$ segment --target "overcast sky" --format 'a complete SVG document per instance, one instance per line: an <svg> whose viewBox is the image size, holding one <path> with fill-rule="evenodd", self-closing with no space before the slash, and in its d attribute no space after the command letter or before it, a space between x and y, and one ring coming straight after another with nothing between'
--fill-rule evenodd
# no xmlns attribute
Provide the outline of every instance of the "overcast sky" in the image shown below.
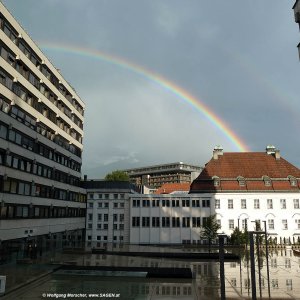
<svg viewBox="0 0 300 300"><path fill-rule="evenodd" d="M251 151L264 151L267 144L273 144L280 149L282 156L300 167L300 140L299 136L300 122L300 65L296 46L300 40L299 28L294 19L292 7L295 0L139 0L4 0L4 4L41 48L47 43L59 45L66 44L76 47L82 47L111 54L162 76L204 103L240 137ZM84 135L83 173L94 178L100 178L110 170L181 161L202 166L210 159L215 145L222 145L225 151L237 151L237 147L200 112L174 94L145 77L111 63L73 54L44 49L44 52L72 85L86 104Z"/></svg>

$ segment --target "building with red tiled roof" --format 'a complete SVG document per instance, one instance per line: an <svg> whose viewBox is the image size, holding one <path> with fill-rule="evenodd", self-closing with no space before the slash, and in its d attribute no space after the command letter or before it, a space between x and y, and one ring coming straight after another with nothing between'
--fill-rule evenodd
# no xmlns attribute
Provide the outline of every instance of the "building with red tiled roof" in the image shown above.
<svg viewBox="0 0 300 300"><path fill-rule="evenodd" d="M257 152L235 153L232 152L224 153L222 147L215 147L212 159L207 163L201 173L193 182L190 189L190 194L197 195L203 198L210 199L211 214L216 214L218 222L222 225L221 231L227 233L229 236L236 227L243 229L247 226L248 230L253 230L254 226L251 222L259 221L261 228L266 228L269 234L272 238L276 238L277 242L291 241L292 242L300 240L300 207L299 203L300 195L300 170L280 156L280 151L273 146L268 145L265 152Z"/></svg>
<svg viewBox="0 0 300 300"><path fill-rule="evenodd" d="M190 189L190 183L166 183L156 190L155 194L166 194L183 193L188 193Z"/></svg>
<svg viewBox="0 0 300 300"><path fill-rule="evenodd" d="M205 166L205 167L197 178L191 185L190 193L217 192L259 192L281 192L279 191L299 192L299 188L300 170L280 156L280 152L272 146L268 146L265 152L225 153L220 149L215 149L213 157Z"/></svg>

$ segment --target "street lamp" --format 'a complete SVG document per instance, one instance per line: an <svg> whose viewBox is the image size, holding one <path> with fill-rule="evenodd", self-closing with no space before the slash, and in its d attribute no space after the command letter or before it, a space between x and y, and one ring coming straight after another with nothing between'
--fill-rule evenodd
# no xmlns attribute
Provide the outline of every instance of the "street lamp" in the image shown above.
<svg viewBox="0 0 300 300"><path fill-rule="evenodd" d="M264 224L265 243L266 249L266 258L267 274L268 291L268 295L270 299L270 286L269 269L269 257L268 250L268 246L267 229L266 222L265 220L261 222L265 223Z"/></svg>

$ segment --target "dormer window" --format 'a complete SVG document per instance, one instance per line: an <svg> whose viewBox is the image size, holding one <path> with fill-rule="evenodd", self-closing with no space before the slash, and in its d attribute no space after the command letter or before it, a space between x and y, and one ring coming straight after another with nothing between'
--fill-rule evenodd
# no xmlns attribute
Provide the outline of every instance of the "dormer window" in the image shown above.
<svg viewBox="0 0 300 300"><path fill-rule="evenodd" d="M220 178L216 176L212 176L214 177L212 178L214 182L214 186L216 187L220 186Z"/></svg>
<svg viewBox="0 0 300 300"><path fill-rule="evenodd" d="M294 177L289 175L288 178L290 182L290 184L292 187L296 187L297 185L297 179Z"/></svg>
<svg viewBox="0 0 300 300"><path fill-rule="evenodd" d="M263 176L263 178L265 186L271 186L272 184L271 179L267 176Z"/></svg>
<svg viewBox="0 0 300 300"><path fill-rule="evenodd" d="M241 176L238 176L237 179L240 187L241 186L245 186L246 184L245 178Z"/></svg>

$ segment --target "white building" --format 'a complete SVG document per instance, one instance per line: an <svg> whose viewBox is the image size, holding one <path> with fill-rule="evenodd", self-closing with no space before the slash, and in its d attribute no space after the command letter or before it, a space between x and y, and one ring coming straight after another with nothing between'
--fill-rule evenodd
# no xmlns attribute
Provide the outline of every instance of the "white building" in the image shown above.
<svg viewBox="0 0 300 300"><path fill-rule="evenodd" d="M300 235L300 199L299 188L300 170L281 157L279 151L273 146L269 146L265 152L243 153L225 153L219 148L214 150L213 157L207 164L196 180L192 183L189 194L147 195L131 195L130 200L130 243L139 244L176 244L180 243L197 244L201 242L201 227L208 216L215 214L221 227L220 231L230 236L235 228L254 230L256 221L260 223L261 229L266 228L269 235L278 242L297 242Z"/></svg>
<svg viewBox="0 0 300 300"><path fill-rule="evenodd" d="M49 248L49 241L54 239L54 245L78 241L83 238L85 223L85 190L80 188L83 123L84 104L75 91L62 76L3 5L0 2L0 242L2 251L8 251L12 248L22 250L31 247L42 249Z"/></svg>
<svg viewBox="0 0 300 300"><path fill-rule="evenodd" d="M121 239L126 244L198 244L204 242L201 232L207 217L216 214L216 218L221 226L220 231L230 236L235 228L254 230L258 221L262 229L266 228L269 235L278 242L296 242L300 236L300 197L299 188L300 170L281 157L279 151L270 145L265 152L233 153L223 153L222 149L218 148L214 150L213 157L207 164L199 176L191 185L189 194L178 184L168 184L182 191L178 192L167 185L157 191L170 193L168 194L140 194L127 191L122 199L122 208L118 206L121 199L118 191L103 190L103 187L88 188L87 241L116 243ZM123 224L119 224L119 214L124 214ZM120 225L125 229L124 234L120 232Z"/></svg>
<svg viewBox="0 0 300 300"><path fill-rule="evenodd" d="M129 182L119 181L91 180L84 181L84 186L87 191L87 206L86 229L86 239L88 247L102 247L108 244L129 244L129 239L130 226L129 217L129 195L137 193L135 186Z"/></svg>
<svg viewBox="0 0 300 300"><path fill-rule="evenodd" d="M207 217L212 214L211 205L211 197L199 195L181 194L173 194L149 195L131 195L130 200L130 244L137 244L199 244L201 239L200 234L201 226Z"/></svg>
<svg viewBox="0 0 300 300"><path fill-rule="evenodd" d="M265 153L261 152L237 153L223 153L223 149L214 149L213 158L207 163L204 169L197 179L192 183L190 191L191 195L200 195L211 199L212 212L216 214L218 219L222 226L221 230L230 235L235 227L245 228L248 224L248 230L253 230L255 221L259 221L263 230L265 221L268 233L278 240L277 242L290 240L292 242L297 241L300 234L300 208L299 203L300 199L299 188L300 170L288 162L280 156L280 152L273 146L268 146Z"/></svg>

